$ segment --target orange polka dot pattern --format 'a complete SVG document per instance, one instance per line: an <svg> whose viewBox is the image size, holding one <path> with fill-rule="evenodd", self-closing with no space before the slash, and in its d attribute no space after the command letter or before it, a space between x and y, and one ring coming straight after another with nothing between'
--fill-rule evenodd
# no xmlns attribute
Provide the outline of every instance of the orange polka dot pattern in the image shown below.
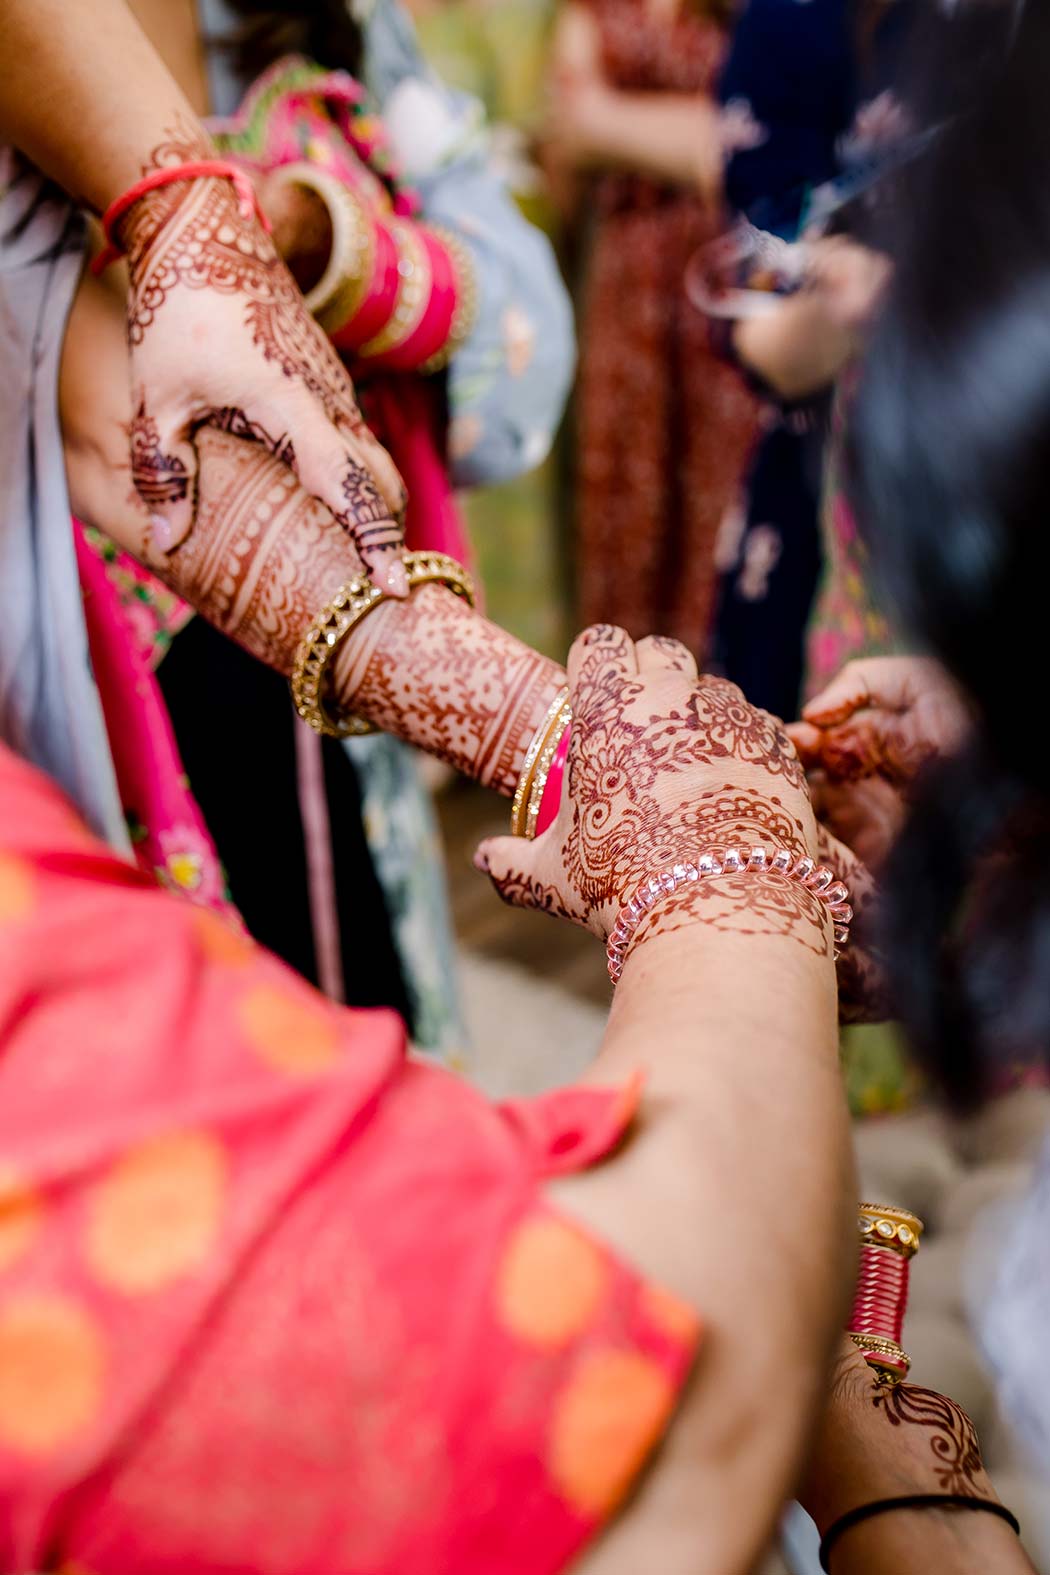
<svg viewBox="0 0 1050 1575"><path fill-rule="evenodd" d="M0 1446L26 1456L46 1456L70 1442L94 1419L101 1398L106 1362L104 1335L81 1306L59 1295L15 1298L0 1305Z"/></svg>
<svg viewBox="0 0 1050 1575"><path fill-rule="evenodd" d="M40 1199L27 1184L23 1183L13 1171L0 1169L0 1275L22 1257L37 1236L42 1220L43 1211Z"/></svg>
<svg viewBox="0 0 1050 1575"><path fill-rule="evenodd" d="M497 1284L498 1312L505 1327L524 1342L542 1348L563 1346L586 1329L594 1318L607 1286L609 1272L605 1256L585 1235L556 1216L538 1214L519 1225L507 1243Z"/></svg>
<svg viewBox="0 0 1050 1575"><path fill-rule="evenodd" d="M50 788L0 748L0 1156L0 1569L66 1568L67 1575L187 1575L264 1565L268 1575L342 1575L449 1569L460 1575L563 1571L623 1498L668 1421L697 1346L691 1313L542 1201L541 1176L594 1162L619 1142L634 1094L572 1091L499 1112L462 1079L406 1059L403 1032L392 1014L337 1010L254 944L135 874L88 839Z"/></svg>
<svg viewBox="0 0 1050 1575"><path fill-rule="evenodd" d="M303 1001L302 996L272 985L260 985L248 990L239 1002L237 1012L240 1027L248 1044L270 1066L291 1076L312 1076L325 1072L337 1061L339 1044L337 1026L330 1011Z"/></svg>
<svg viewBox="0 0 1050 1575"><path fill-rule="evenodd" d="M91 1190L88 1198L84 1256L96 1280L129 1296L156 1292L205 1265L220 1232L227 1181L227 1160L222 1144L206 1131L176 1133L153 1139L126 1152Z"/></svg>

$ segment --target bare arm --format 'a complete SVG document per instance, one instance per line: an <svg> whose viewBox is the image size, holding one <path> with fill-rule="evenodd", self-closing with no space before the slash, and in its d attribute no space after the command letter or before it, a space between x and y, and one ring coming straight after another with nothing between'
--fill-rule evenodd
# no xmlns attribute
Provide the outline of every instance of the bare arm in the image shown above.
<svg viewBox="0 0 1050 1575"><path fill-rule="evenodd" d="M969 1417L949 1397L908 1384L877 1390L859 1353L849 1345L843 1352L819 1433L802 1499L823 1534L849 1510L885 1499L922 1494L953 1494L998 1502L998 1497L982 1463L977 1436ZM903 1509L866 1520L846 1531L831 1549L830 1575L1008 1575L1036 1575L1017 1535L1003 1520L984 1512L955 1509Z"/></svg>
<svg viewBox="0 0 1050 1575"><path fill-rule="evenodd" d="M190 105L122 0L0 0L0 140L14 144L68 191L100 211L140 176L145 151L163 142L171 125L195 120Z"/></svg>
<svg viewBox="0 0 1050 1575"><path fill-rule="evenodd" d="M827 921L811 893L772 873L717 877L667 896L643 923L618 987L602 1051L589 1076L608 1085L641 1070L646 1080L639 1133L614 1163L565 1180L556 1189L560 1201L696 1307L706 1333L693 1389L653 1476L617 1530L584 1567L589 1575L622 1575L651 1567L669 1575L741 1575L753 1567L797 1471L854 1267L854 1193L846 1115L838 1067L834 965ZM569 790L554 828L531 844L498 838L480 850L495 884L506 899L570 917L603 937L643 880L711 845L777 843L798 856L815 846L816 830L800 769L779 726L723 681L700 678L686 650L670 640L631 642L618 630L599 627L580 636L568 661L575 719L567 775Z"/></svg>
<svg viewBox="0 0 1050 1575"><path fill-rule="evenodd" d="M602 75L599 36L592 14L581 6L570 4L560 11L553 44L553 103L547 131L556 156L576 169L612 168L628 170L697 189L708 199L717 199L721 183L721 147L718 134L719 117L716 106L705 95L628 93L611 87Z"/></svg>

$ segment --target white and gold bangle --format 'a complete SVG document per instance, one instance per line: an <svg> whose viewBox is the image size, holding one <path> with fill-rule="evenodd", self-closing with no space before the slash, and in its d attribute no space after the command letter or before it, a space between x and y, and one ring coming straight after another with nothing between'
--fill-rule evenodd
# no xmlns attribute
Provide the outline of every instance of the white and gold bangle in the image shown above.
<svg viewBox="0 0 1050 1575"><path fill-rule="evenodd" d="M282 166L273 172L278 183L299 186L314 193L326 205L332 229L332 244L327 264L321 278L304 297L307 308L327 333L335 332L352 318L360 308L373 274L376 248L374 223L366 203L357 193L329 173L309 163L303 162Z"/></svg>
<svg viewBox="0 0 1050 1575"><path fill-rule="evenodd" d="M544 780L565 725L561 719L567 708L569 689L565 686L559 690L544 716L526 752L512 803L511 816L511 835L524 837L528 835L528 825L533 796L532 792L540 760L546 750L550 749L544 772ZM532 819L533 831L542 789L536 798Z"/></svg>

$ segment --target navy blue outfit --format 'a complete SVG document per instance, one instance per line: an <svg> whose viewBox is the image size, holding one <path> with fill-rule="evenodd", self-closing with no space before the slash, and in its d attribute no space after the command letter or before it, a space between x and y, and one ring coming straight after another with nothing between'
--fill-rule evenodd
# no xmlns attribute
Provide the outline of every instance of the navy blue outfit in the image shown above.
<svg viewBox="0 0 1050 1575"><path fill-rule="evenodd" d="M726 189L730 207L757 227L794 241L804 220L812 191L839 176L839 143L854 119L857 99L853 4L848 0L750 0L739 19L720 85L721 102L750 112L763 137L757 146L734 153L727 166ZM725 575L720 590L714 647L715 663L755 703L786 719L797 715L803 678L805 631L821 571L820 512L827 399L792 408L779 405L766 389L759 388L775 412L775 423L758 444L748 483L746 526L736 564Z"/></svg>

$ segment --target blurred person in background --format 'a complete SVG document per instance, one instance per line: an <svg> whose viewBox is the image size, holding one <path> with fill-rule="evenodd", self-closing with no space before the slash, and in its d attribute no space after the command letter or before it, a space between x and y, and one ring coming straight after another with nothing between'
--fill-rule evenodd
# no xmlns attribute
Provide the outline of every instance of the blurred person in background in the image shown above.
<svg viewBox="0 0 1050 1575"><path fill-rule="evenodd" d="M883 910L878 929L894 1006L934 1083L964 1112L1021 1081L1044 1082L1050 1062L1050 925L1043 872L1050 847L1050 782L1039 700L1048 551L1045 523L1050 445L1050 218L1045 175L1050 152L1044 101L1050 66L1050 18L1045 7L960 6L939 51L923 50L921 114L942 128L925 156L903 171L885 239L894 263L893 279L866 352L848 423L844 481L883 607L891 609L898 634L920 655L855 659L807 705L804 724L792 729L804 761L839 785L832 824L882 857ZM991 1228L982 1283L970 1285L971 1309L1008 1412L1025 1432L1045 1484L1050 1466L1050 1393L1044 1347L1050 1311L1050 1150L1045 1148L1029 1191ZM870 812L864 792L876 780L897 801L894 820ZM965 95L944 120L944 86Z"/></svg>
<svg viewBox="0 0 1050 1575"><path fill-rule="evenodd" d="M780 715L794 716L804 684L807 627L826 555L837 561L832 544L822 545L820 524L831 394L837 380L856 357L884 275L877 257L868 257L857 239L818 239L830 229L848 232L858 213L847 210L856 189L866 190L902 135L902 113L893 89L916 8L909 0L814 0L801 8L795 0L748 0L740 12L719 90L732 133L726 172L727 201L735 215L766 237L807 247L802 289L773 312L720 326L720 344L748 377L763 403L765 431L750 470L743 537L727 547L729 566L721 588L716 653L719 666L756 701ZM844 575L836 573L833 595L842 596Z"/></svg>
<svg viewBox="0 0 1050 1575"><path fill-rule="evenodd" d="M735 507L754 432L754 403L740 376L713 352L708 324L688 303L683 282L688 261L722 229L722 152L715 95L726 48L732 5L673 0L571 0L559 9L554 36L548 151L555 168L579 177L567 190L585 254L580 296L581 362L576 411L575 570L581 621L610 620L640 637L658 630L678 638L702 660L708 651L716 579L715 546L725 516Z"/></svg>

